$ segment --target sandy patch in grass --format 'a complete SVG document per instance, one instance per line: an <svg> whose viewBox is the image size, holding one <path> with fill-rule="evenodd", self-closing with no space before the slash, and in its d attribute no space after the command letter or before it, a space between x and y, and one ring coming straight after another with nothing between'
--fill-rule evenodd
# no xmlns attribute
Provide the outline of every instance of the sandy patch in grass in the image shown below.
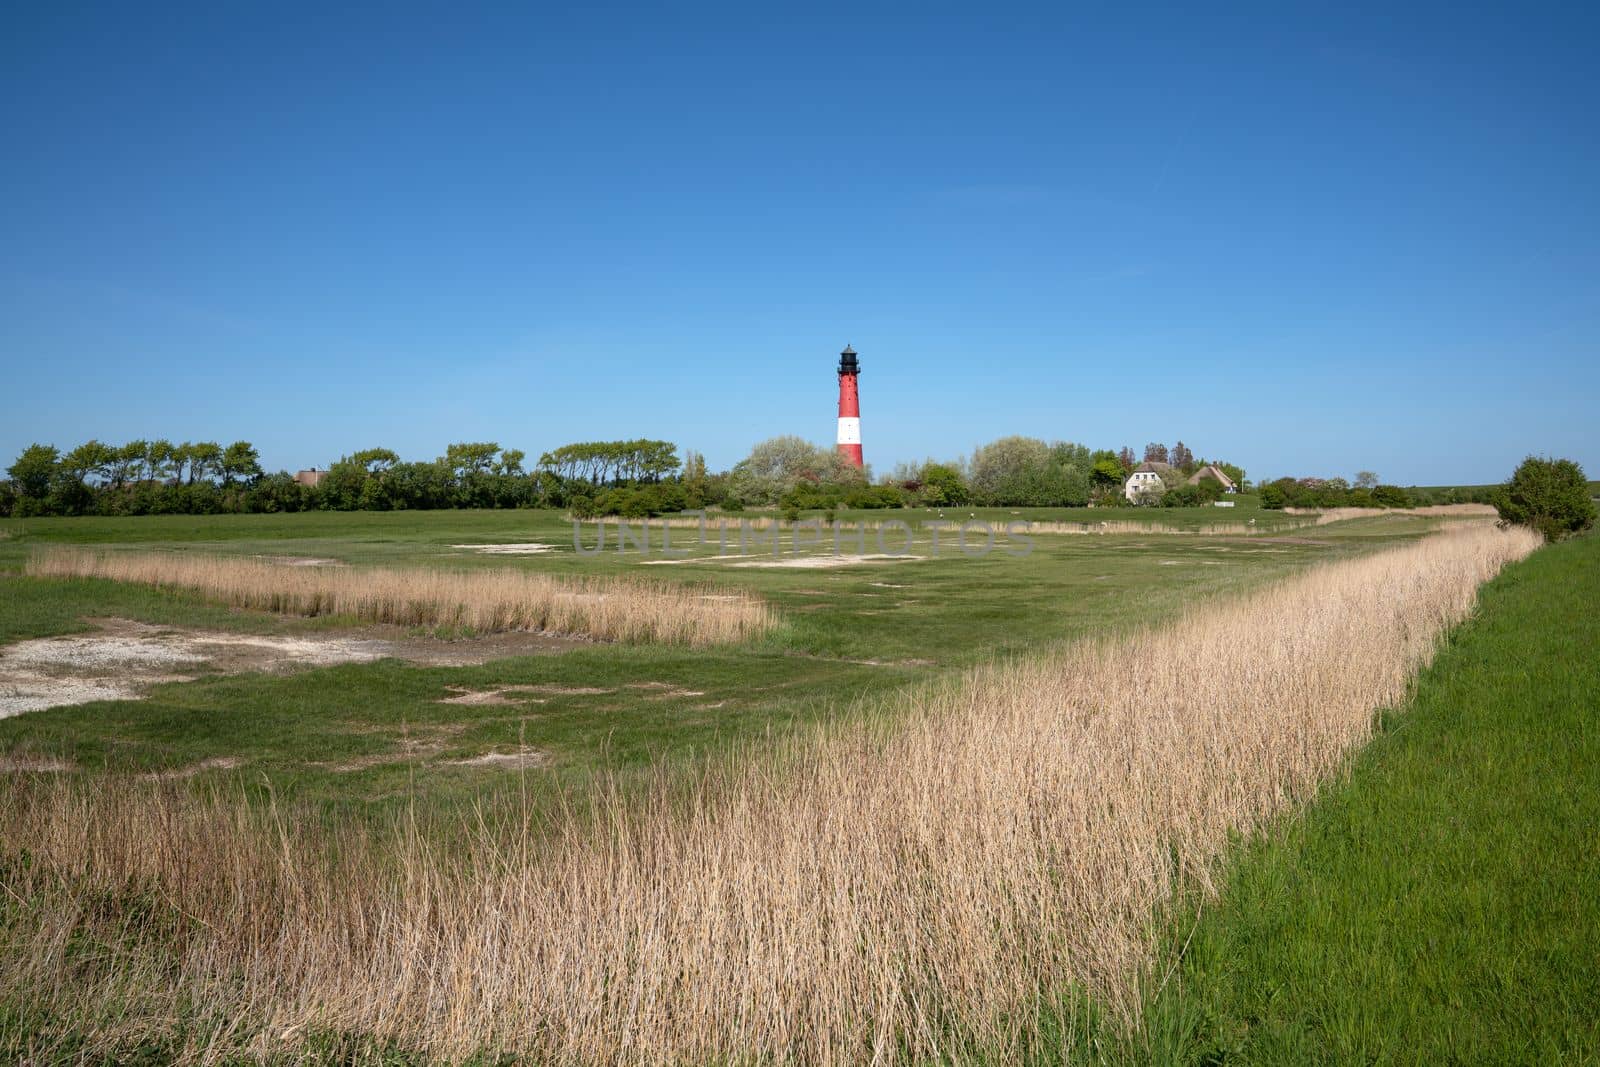
<svg viewBox="0 0 1600 1067"><path fill-rule="evenodd" d="M740 562L729 565L738 568L787 569L828 569L851 566L864 563L897 562L924 559L920 556L873 553L862 555L832 555L800 556L780 559Z"/></svg>
<svg viewBox="0 0 1600 1067"><path fill-rule="evenodd" d="M153 685L191 680L208 673L276 672L395 658L423 665L470 665L508 656L531 655L569 647L582 642L535 633L506 633L459 641L398 637L398 628L360 630L360 635L256 635L155 626L123 619L89 620L99 628L95 632L27 640L0 648L0 718L57 707L105 701L139 699Z"/></svg>
<svg viewBox="0 0 1600 1067"><path fill-rule="evenodd" d="M547 691L543 686L509 685L477 690L460 686L450 686L446 688L455 695L441 699L439 703L455 705L478 706L510 705L530 703L545 703L544 698L521 695L519 700L507 694L524 694Z"/></svg>
<svg viewBox="0 0 1600 1067"><path fill-rule="evenodd" d="M433 723L408 726L399 734L389 738L393 747L387 751L358 755L334 764L314 761L309 765L327 768L335 773L352 773L380 766L403 763L424 764L444 751L451 739L465 730L468 723ZM362 729L355 732L366 733L383 732Z"/></svg>
<svg viewBox="0 0 1600 1067"><path fill-rule="evenodd" d="M631 689L648 691L654 696L662 698L691 697L705 696L705 692L692 690L669 683L658 681L648 681L628 684L627 688Z"/></svg>
<svg viewBox="0 0 1600 1067"><path fill-rule="evenodd" d="M549 544L536 542L520 543L460 544L451 545L452 548L470 550L487 555L533 555L546 553L554 550L555 546Z"/></svg>
<svg viewBox="0 0 1600 1067"><path fill-rule="evenodd" d="M74 765L62 759L47 757L22 756L0 756L0 773L51 773L71 771Z"/></svg>
<svg viewBox="0 0 1600 1067"><path fill-rule="evenodd" d="M489 752L478 756L446 761L451 766L494 768L510 770L517 770L547 765L551 758L545 753L535 750L524 750L516 753Z"/></svg>
<svg viewBox="0 0 1600 1067"><path fill-rule="evenodd" d="M511 691L555 695L607 695L615 692L615 688L570 686L555 684L527 684L503 688Z"/></svg>
<svg viewBox="0 0 1600 1067"><path fill-rule="evenodd" d="M148 773L140 776L148 780L185 780L207 771L218 770L230 770L244 765L245 760L238 757L225 756L206 758L188 766L167 770Z"/></svg>

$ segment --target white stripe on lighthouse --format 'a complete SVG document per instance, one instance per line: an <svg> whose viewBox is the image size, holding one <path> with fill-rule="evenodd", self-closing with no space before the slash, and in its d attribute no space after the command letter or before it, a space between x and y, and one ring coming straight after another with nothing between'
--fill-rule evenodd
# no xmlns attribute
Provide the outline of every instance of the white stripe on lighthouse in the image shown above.
<svg viewBox="0 0 1600 1067"><path fill-rule="evenodd" d="M860 417L845 417L841 416L838 420L837 444L843 445L848 444L861 444L860 427Z"/></svg>

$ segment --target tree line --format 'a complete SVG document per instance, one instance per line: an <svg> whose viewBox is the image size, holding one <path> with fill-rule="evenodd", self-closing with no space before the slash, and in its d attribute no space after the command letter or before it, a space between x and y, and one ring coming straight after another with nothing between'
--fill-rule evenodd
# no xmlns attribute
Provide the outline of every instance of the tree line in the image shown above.
<svg viewBox="0 0 1600 1067"><path fill-rule="evenodd" d="M0 516L190 514L348 510L420 510L454 508L564 508L579 516L650 516L690 509L776 508L789 515L818 510L967 506L1052 507L1195 506L1221 497L1224 487L1209 478L1187 484L1196 471L1216 466L1241 489L1248 488L1245 470L1224 460L1201 458L1181 440L1170 446L1152 441L1139 453L1022 436L1006 436L976 448L970 457L901 464L874 483L869 471L853 467L832 447L785 435L760 442L730 470L713 474L700 454L657 439L573 443L543 453L530 470L525 452L493 442L457 442L432 461L408 462L388 448L368 448L341 457L311 486L285 471L265 473L253 444L140 440L117 446L91 440L64 453L51 445L31 444L8 469L9 481L0 481ZM1375 473L1362 471L1351 482L1341 478L1279 478L1259 487L1263 507L1406 506L1476 500L1495 503L1500 487L1409 490L1381 483ZM1144 461L1157 467L1161 483L1131 502L1123 496L1126 478Z"/></svg>
<svg viewBox="0 0 1600 1067"><path fill-rule="evenodd" d="M668 441L644 440L579 443L544 453L535 469L525 469L526 453L491 441L449 444L444 455L430 461L404 462L394 450L378 447L356 451L331 464L314 485L303 484L287 471L265 473L252 443L137 441L118 446L92 440L64 452L52 445L33 443L7 469L8 480L0 482L0 516L262 513L316 510L387 510L455 508L594 507L594 497L620 488L682 480L676 446ZM702 502L709 488L703 461L694 456L700 476Z"/></svg>
<svg viewBox="0 0 1600 1067"><path fill-rule="evenodd" d="M578 515L640 516L707 507L777 507L788 513L817 509L922 506L1044 506L1123 505L1122 484L1135 464L1133 453L1016 436L1002 438L976 449L970 459L902 465L873 485L868 472L851 466L834 448L787 435L761 442L727 472L709 473L702 455L690 451L680 460L675 443L654 439L578 442L544 452L530 470L525 452L490 441L449 444L444 455L429 461L405 461L393 450L376 446L343 456L309 486L285 470L267 474L252 443L134 441L117 447L93 440L64 453L49 444L31 444L8 470L10 481L0 483L0 516L261 513L318 510L421 510L451 508L566 508ZM1210 491L1181 485L1182 477L1203 464L1181 441L1171 447L1151 443L1145 458L1175 462L1172 489L1160 498L1165 505L1195 503ZM1242 482L1243 470L1221 462L1229 475Z"/></svg>

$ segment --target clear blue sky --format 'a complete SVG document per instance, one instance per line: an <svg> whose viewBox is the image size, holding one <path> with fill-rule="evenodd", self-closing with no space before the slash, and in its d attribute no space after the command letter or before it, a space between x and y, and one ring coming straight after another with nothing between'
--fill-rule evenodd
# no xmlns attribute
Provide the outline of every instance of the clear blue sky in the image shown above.
<svg viewBox="0 0 1600 1067"><path fill-rule="evenodd" d="M1115 447L1178 439L1262 475L1376 472L1405 485L1499 480L1528 451L1571 456L1600 478L1600 10L1593 6L1308 7L934 6L570 6L174 4L10 4L0 19L0 467L33 439L68 446L87 438L252 439L270 468L309 466L376 444L425 460L456 440L497 440L533 454L571 440L663 436L725 467L772 433L833 440L836 353L848 340L861 354L865 454L881 472L898 460L954 456L1009 432Z"/></svg>

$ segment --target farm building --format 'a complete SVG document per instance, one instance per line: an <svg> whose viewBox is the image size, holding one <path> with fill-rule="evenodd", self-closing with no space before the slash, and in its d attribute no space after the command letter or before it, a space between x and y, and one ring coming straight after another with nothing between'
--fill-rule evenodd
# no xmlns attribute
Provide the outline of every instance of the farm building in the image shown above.
<svg viewBox="0 0 1600 1067"><path fill-rule="evenodd" d="M1140 464L1127 479L1124 486L1124 495L1127 500L1135 502L1140 494L1154 490L1159 491L1163 486L1162 473L1172 469L1169 463L1158 461L1147 461Z"/></svg>
<svg viewBox="0 0 1600 1067"><path fill-rule="evenodd" d="M313 468L298 471L295 476L295 481L301 485L314 489L328 472Z"/></svg>
<svg viewBox="0 0 1600 1067"><path fill-rule="evenodd" d="M1187 485L1199 485L1202 480L1210 479L1218 482L1226 493L1234 493L1238 491L1237 485L1226 473L1214 465L1208 465L1201 468L1188 478Z"/></svg>

